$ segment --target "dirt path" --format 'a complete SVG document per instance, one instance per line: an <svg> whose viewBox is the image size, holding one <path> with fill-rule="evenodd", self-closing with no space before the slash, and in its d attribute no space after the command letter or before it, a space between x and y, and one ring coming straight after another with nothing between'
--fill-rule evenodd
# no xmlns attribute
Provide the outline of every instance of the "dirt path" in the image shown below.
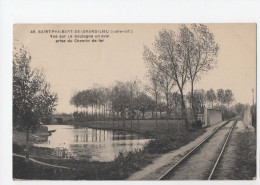
<svg viewBox="0 0 260 185"><path fill-rule="evenodd" d="M185 155L186 154L203 140L209 135L218 127L225 122L221 122L217 124L216 124L211 127L207 128L205 133L199 137L195 140L184 146L176 150L174 150L166 154L164 154L154 160L153 163L147 166L141 170L131 175L128 179L129 180L153 180L157 179L165 172L174 164L181 159L181 157Z"/></svg>

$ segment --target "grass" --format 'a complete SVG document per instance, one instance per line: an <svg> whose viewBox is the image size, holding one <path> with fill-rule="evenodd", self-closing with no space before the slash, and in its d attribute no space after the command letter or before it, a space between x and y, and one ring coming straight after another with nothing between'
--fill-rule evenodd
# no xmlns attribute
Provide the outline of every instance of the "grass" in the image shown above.
<svg viewBox="0 0 260 185"><path fill-rule="evenodd" d="M167 135L169 136L164 135L160 135L159 138L150 141L144 148L146 150L150 153L155 154L155 153L160 154L166 153L172 150L174 150L180 148L180 147L185 145L194 140L199 136L203 134L206 131L203 129L200 129L189 132L187 131L184 131L178 134L172 135Z"/></svg>
<svg viewBox="0 0 260 185"><path fill-rule="evenodd" d="M236 165L235 170L233 174L237 177L234 178L237 179L251 180L255 177L256 177L256 133L248 130L246 132L240 133L238 137L237 138L236 152Z"/></svg>
<svg viewBox="0 0 260 185"><path fill-rule="evenodd" d="M61 165L73 168L74 166L74 170L61 169L63 170L58 169L58 170L51 167L42 166L35 163L29 162L25 162L24 159L15 157L13 159L14 168L13 175L14 178L23 179L28 179L63 180L119 180L127 178L130 174L141 169L144 166L152 162L152 158L147 158L143 151L139 150L140 151L130 152L126 154L120 153L116 159L112 162L90 162L82 160L68 160L60 159L62 160L50 159L46 159L36 158L36 159L53 164Z"/></svg>

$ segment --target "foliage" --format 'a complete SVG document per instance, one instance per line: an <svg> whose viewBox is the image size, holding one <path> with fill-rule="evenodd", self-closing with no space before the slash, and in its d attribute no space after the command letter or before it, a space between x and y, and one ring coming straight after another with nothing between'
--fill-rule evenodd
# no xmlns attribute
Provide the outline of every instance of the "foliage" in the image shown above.
<svg viewBox="0 0 260 185"><path fill-rule="evenodd" d="M228 90L225 90L225 102L228 106L229 107L231 102L234 101L233 94L231 90L230 89L226 89Z"/></svg>
<svg viewBox="0 0 260 185"><path fill-rule="evenodd" d="M190 103L191 106L192 102L193 101L193 109L194 109L193 111L195 114L196 115L200 113L203 113L203 110L206 102L206 98L205 91L202 89L198 89L200 90L195 90L193 94L193 100L192 99L191 92L189 92L186 96L187 101Z"/></svg>
<svg viewBox="0 0 260 185"><path fill-rule="evenodd" d="M144 147L144 150L146 150L150 153L155 154L161 153L165 153L178 148L185 145L199 136L204 133L204 130L200 129L199 129L194 132L191 132L183 131L179 133L167 135L160 135L159 138L152 140Z"/></svg>
<svg viewBox="0 0 260 185"><path fill-rule="evenodd" d="M176 117L180 117L181 115L181 106L182 102L181 101L181 96L178 92L174 92L170 94L169 98L169 102L170 108L169 106L170 112L173 112Z"/></svg>
<svg viewBox="0 0 260 185"><path fill-rule="evenodd" d="M249 105L244 104L240 103L236 103L238 104L235 104L234 108L237 114L240 115L238 114L242 115L244 112L249 106Z"/></svg>
<svg viewBox="0 0 260 185"><path fill-rule="evenodd" d="M213 109L214 102L215 102L217 98L214 90L212 89L208 90L206 93L206 97L207 101L211 103Z"/></svg>
<svg viewBox="0 0 260 185"><path fill-rule="evenodd" d="M55 108L58 99L57 94L53 93L50 89L50 85L45 79L43 72L36 69L31 69L30 65L32 58L30 54L25 47L21 44L15 43L14 47L13 56L13 112L14 124L18 124L18 125L23 127L27 130L36 128L38 126L39 122L51 115Z"/></svg>
<svg viewBox="0 0 260 185"><path fill-rule="evenodd" d="M222 106L225 102L225 91L222 89L218 89L217 92L217 98L218 100L221 104Z"/></svg>

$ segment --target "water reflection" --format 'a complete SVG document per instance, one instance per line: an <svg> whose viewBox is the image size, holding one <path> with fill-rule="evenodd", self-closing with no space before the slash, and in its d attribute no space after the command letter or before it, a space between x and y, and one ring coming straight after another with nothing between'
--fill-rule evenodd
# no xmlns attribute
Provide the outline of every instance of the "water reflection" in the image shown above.
<svg viewBox="0 0 260 185"><path fill-rule="evenodd" d="M70 153L77 158L83 158L88 159L94 161L112 161L116 155L117 155L121 152L129 151L137 149L141 149L148 140L136 134L129 133L116 131L110 131L98 129L84 128L75 128L69 125L48 125L48 130L57 130L50 136L48 136L48 141L35 145L39 146L53 148L57 148L57 147L66 149Z"/></svg>

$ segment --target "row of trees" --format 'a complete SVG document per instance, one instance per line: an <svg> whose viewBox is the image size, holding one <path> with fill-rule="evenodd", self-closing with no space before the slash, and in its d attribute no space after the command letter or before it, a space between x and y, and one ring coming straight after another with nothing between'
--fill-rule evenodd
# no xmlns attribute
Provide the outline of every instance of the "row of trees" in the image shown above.
<svg viewBox="0 0 260 185"><path fill-rule="evenodd" d="M141 84L140 80L136 80L131 82L121 82L117 81L112 87L103 87L94 83L92 88L75 93L70 102L77 110L73 115L79 120L95 120L118 119L125 120L126 118L131 119L137 119L144 118L146 112L151 112L153 117L157 120L159 112L159 118L165 117L167 120L172 117L181 117L181 95L177 92L173 92L166 88L168 83L161 83L157 86L152 83L146 86ZM206 91L202 89L194 90L193 97L193 105L196 115L203 112L204 107L207 105L213 108L219 108L223 109L225 105L229 109L230 104L234 99L233 94L231 90L218 89L216 94L213 89ZM191 91L185 95L184 101L186 106L191 106L192 101L191 96ZM153 82L158 82L154 80Z"/></svg>
<svg viewBox="0 0 260 185"><path fill-rule="evenodd" d="M80 117L89 120L100 120L108 118L119 119L125 120L126 116L130 119L137 119L144 118L146 112L152 112L152 118L155 111L157 118L157 111L160 112L160 117L162 117L162 112L173 110L173 108L178 111L180 106L179 95L178 93L173 93L168 95L167 99L172 100L165 103L159 99L159 93L157 94L158 98L154 99L149 95L152 94L151 87L142 85L139 79L131 82L123 82L117 81L113 86L109 87L104 87L94 84L92 88L78 92L71 98L70 103L75 106L77 110L74 114L78 118ZM179 112L175 112L177 116ZM79 109L81 110L79 114Z"/></svg>
<svg viewBox="0 0 260 185"><path fill-rule="evenodd" d="M212 89L209 90L205 92L203 89L199 89L201 90L194 90L193 97L193 101L194 107L198 107L198 105L202 105L200 106L203 107L207 104L208 105L207 107L215 108L214 107L217 103L218 107L219 105L223 106L225 105L229 108L230 105L234 100L233 92L229 89L224 90L222 89L217 89L217 90L216 94L215 91ZM191 105L192 101L191 94L190 91L186 96L187 99L189 104Z"/></svg>

